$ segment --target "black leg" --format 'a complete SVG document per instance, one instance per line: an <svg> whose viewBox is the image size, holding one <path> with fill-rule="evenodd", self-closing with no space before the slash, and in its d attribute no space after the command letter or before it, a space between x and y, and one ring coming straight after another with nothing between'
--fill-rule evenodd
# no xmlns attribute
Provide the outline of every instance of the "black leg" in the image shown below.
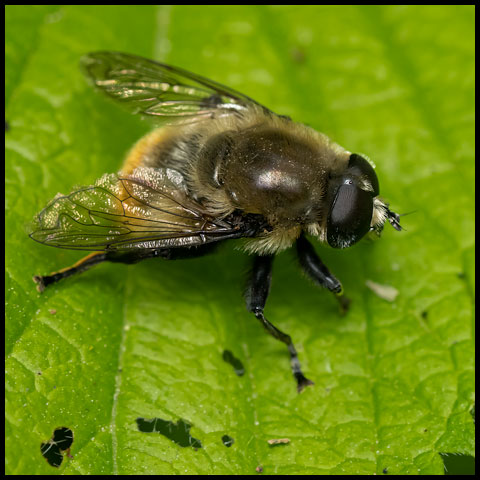
<svg viewBox="0 0 480 480"><path fill-rule="evenodd" d="M250 311L255 314L256 318L260 321L266 330L275 338L283 342L287 345L290 355L290 361L293 374L297 382L297 389L299 393L307 386L314 383L307 379L302 373L298 355L290 336L282 332L266 319L263 312L267 298L269 293L272 273L273 255L267 256L257 256L255 257L251 274L245 295L247 308Z"/></svg>
<svg viewBox="0 0 480 480"><path fill-rule="evenodd" d="M217 247L218 243L213 243L199 246L179 248L166 248L154 250L138 250L127 253L109 252L95 252L88 255L77 262L73 266L62 269L49 275L41 276L37 275L33 277L34 282L37 283L37 291L42 292L48 286L72 275L83 272L102 262L107 261L117 263L133 264L145 259L158 257L169 260L192 258L202 256L213 251Z"/></svg>
<svg viewBox="0 0 480 480"><path fill-rule="evenodd" d="M343 313L347 311L350 301L348 298L343 295L343 288L339 280L332 274L330 272L317 255L313 247L303 234L298 239L296 243L297 252L300 264L303 270L318 284L326 288L336 295Z"/></svg>
<svg viewBox="0 0 480 480"><path fill-rule="evenodd" d="M102 252L96 252L86 256L74 264L73 266L62 269L49 275L42 276L36 275L33 278L34 282L37 283L37 290L42 293L48 285L55 283L74 274L83 272L100 263L106 260L106 253Z"/></svg>

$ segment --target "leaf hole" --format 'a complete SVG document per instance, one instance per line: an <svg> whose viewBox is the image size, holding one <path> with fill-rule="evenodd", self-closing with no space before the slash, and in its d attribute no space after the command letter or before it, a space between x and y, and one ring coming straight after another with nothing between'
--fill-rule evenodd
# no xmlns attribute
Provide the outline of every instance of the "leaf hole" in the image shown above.
<svg viewBox="0 0 480 480"><path fill-rule="evenodd" d="M190 435L190 430L192 425L181 419L174 423L174 422L158 418L147 419L143 418L137 418L136 420L139 431L146 433L150 433L155 432L165 436L182 447L193 447L195 450L202 447L201 441L195 438Z"/></svg>
<svg viewBox="0 0 480 480"><path fill-rule="evenodd" d="M45 443L41 442L40 450L42 455L51 466L58 468L62 464L64 456L63 457L63 452L65 452L69 458L73 458L70 454L70 448L74 439L72 430L67 427L60 427L55 429L51 438Z"/></svg>

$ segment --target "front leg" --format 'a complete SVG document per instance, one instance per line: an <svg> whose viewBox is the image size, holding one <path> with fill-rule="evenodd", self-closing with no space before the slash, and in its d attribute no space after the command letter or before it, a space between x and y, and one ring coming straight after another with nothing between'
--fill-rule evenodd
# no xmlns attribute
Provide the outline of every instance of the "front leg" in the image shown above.
<svg viewBox="0 0 480 480"><path fill-rule="evenodd" d="M339 302L342 313L345 313L348 309L350 302L348 298L343 295L343 288L339 280L331 273L318 256L310 242L305 237L303 233L296 242L297 255L302 269L318 284L326 288L336 295L336 297Z"/></svg>
<svg viewBox="0 0 480 480"><path fill-rule="evenodd" d="M252 269L245 295L247 308L250 312L254 313L257 319L259 320L270 335L286 344L290 354L290 361L293 374L297 382L297 391L301 392L306 386L314 384L303 375L297 352L289 335L284 333L267 320L263 312L270 288L274 255L268 255L264 256L256 256L254 260Z"/></svg>

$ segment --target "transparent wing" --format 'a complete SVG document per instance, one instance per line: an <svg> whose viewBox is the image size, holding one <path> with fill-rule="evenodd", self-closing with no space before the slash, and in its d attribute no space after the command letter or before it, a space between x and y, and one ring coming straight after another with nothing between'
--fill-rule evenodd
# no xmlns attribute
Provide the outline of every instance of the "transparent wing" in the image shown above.
<svg viewBox="0 0 480 480"><path fill-rule="evenodd" d="M86 73L97 87L113 98L121 102L132 112L156 117L165 124L184 119L196 119L207 118L213 115L225 115L242 112L249 108L261 108L265 111L270 111L252 99L234 90L220 84L184 70L137 56L118 52L102 51L88 54L82 58L81 63Z"/></svg>
<svg viewBox="0 0 480 480"><path fill-rule="evenodd" d="M150 249L199 245L230 238L237 238L243 236L241 223L234 225L233 221L215 219L207 215L200 205L187 197L182 177L174 170L139 167L131 175L107 174L98 180L95 185L79 189L68 195L59 195L44 209L38 214L31 229L30 237L41 243L61 248L96 251L132 251L132 249Z"/></svg>

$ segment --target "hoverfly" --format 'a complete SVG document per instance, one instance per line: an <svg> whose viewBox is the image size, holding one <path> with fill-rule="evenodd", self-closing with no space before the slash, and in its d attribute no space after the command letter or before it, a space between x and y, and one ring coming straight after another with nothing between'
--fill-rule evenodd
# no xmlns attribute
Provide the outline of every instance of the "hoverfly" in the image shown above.
<svg viewBox="0 0 480 480"><path fill-rule="evenodd" d="M245 296L248 310L253 313L271 335L287 344L298 391L313 383L304 376L292 338L275 327L263 314L269 292L273 260L276 253L294 245L302 268L318 284L333 292L344 310L348 304L339 281L320 260L306 235L314 236L322 243L335 248L347 248L371 231L380 234L386 221L400 231L399 218L379 196L379 183L373 167L363 156L347 151L324 135L287 117L278 115L247 96L213 81L178 68L128 54L106 51L87 54L82 60L83 69L96 87L135 113L156 118L160 126L138 141L128 155L120 173L103 175L95 184L55 198L36 217L30 236L38 242L52 246L93 252L72 266L49 275L34 277L40 291L55 282L86 270L104 261L131 263L154 257L173 259L195 257L211 252L224 240L245 238L244 249L253 256L253 266Z"/></svg>

